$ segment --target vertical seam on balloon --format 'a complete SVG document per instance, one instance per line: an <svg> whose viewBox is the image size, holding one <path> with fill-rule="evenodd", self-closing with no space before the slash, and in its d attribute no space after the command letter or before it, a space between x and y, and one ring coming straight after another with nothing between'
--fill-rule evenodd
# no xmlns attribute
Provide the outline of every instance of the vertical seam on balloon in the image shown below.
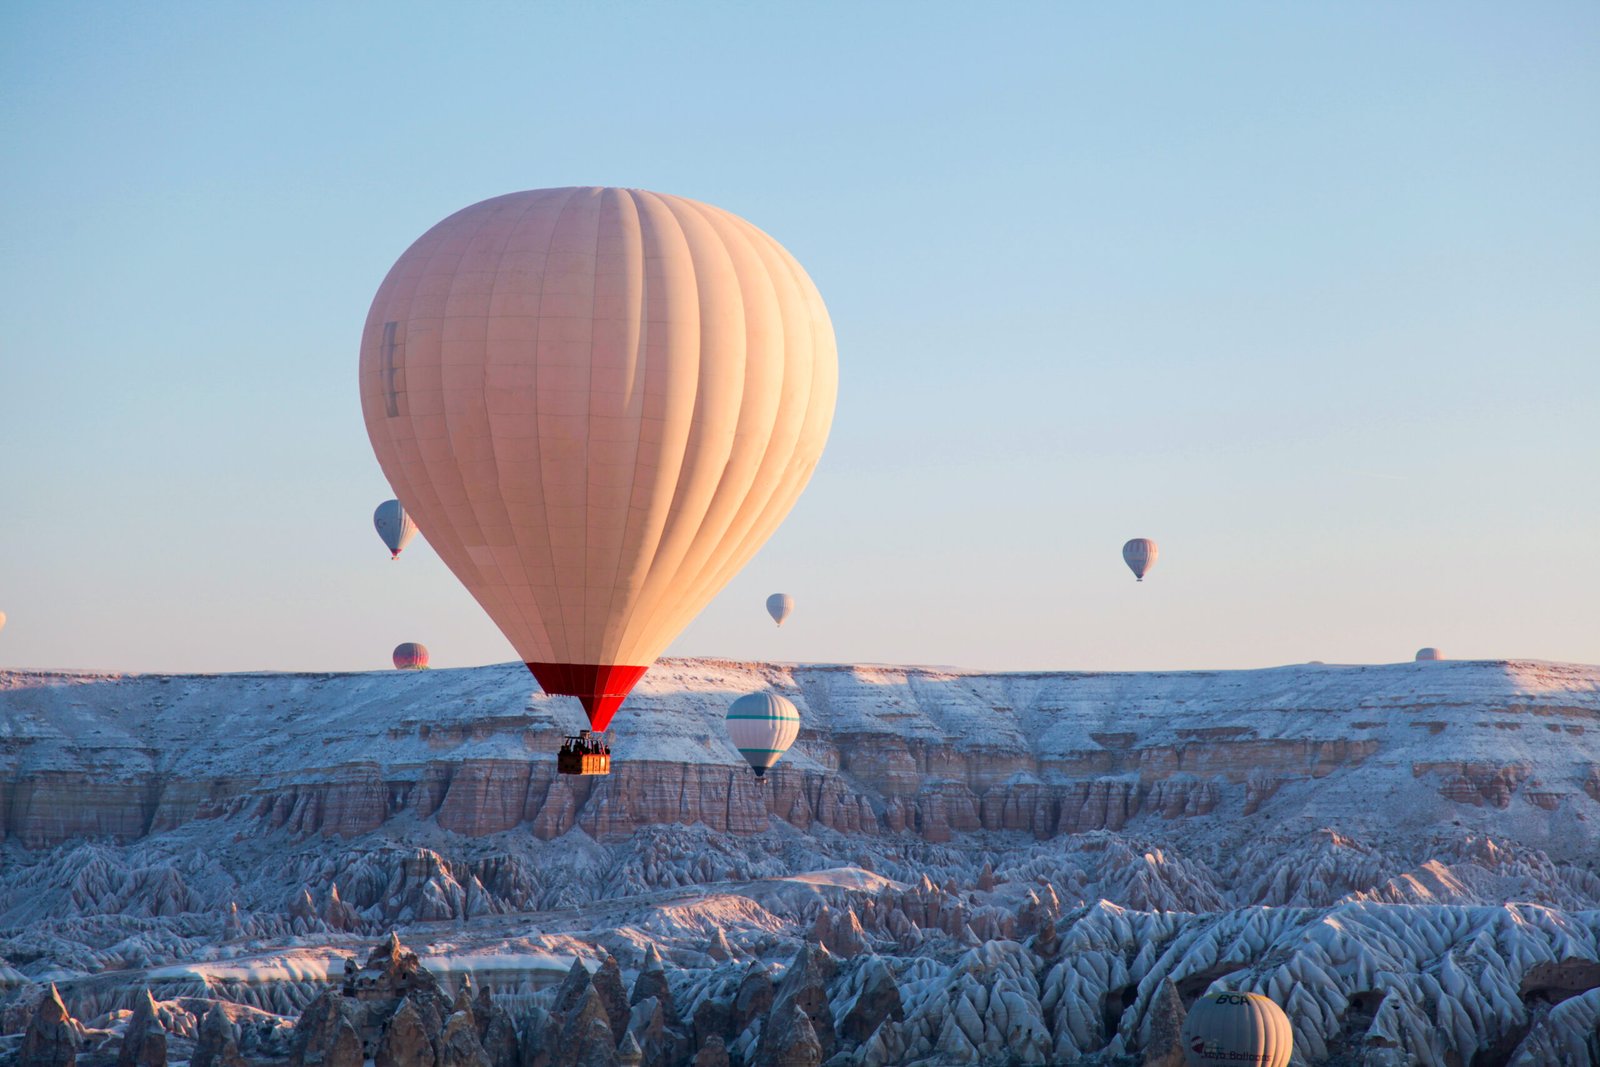
<svg viewBox="0 0 1600 1067"><path fill-rule="evenodd" d="M685 435L683 455L679 457L671 496L668 500L659 529L655 533L645 576L640 588L640 594L632 604L618 640L618 654L627 653L628 658L646 659L646 656L633 656L631 643L639 640L634 618L645 598L645 594L662 595L659 588L667 582L656 573L656 559L664 538L673 526L674 504L682 485L683 473L690 442L694 439L694 413L699 395L699 378L700 366L696 361L695 404L691 404L689 425ZM648 198L658 214L671 221L691 267L694 262L693 250L666 197L637 189L640 199ZM703 339L703 326L699 320L699 282L692 269L688 274L695 289L696 336ZM664 434L667 421L663 418L662 453L664 457L666 440ZM653 238L664 251L666 246L657 233ZM671 324L667 323L667 340L671 338ZM671 372L670 352L665 372ZM662 258L664 268L666 258L664 254ZM665 269L661 277L665 280ZM665 405L662 413L667 414Z"/></svg>
<svg viewBox="0 0 1600 1067"><path fill-rule="evenodd" d="M404 365L408 375L407 388L408 399L405 421L408 428L410 441L425 476L419 485L407 476L407 487L429 498L423 502L439 515L440 533L448 535L443 546L435 544L435 551L448 561L452 555L475 570L476 564L465 550L432 479L434 464L428 460L420 441L415 405L408 401L413 391L412 372L421 368L413 368L411 326L413 318L410 311L418 290L431 275L430 267L440 256L440 251L447 243L447 235L442 232L434 247L427 255L417 282L406 305L406 357ZM444 324L446 317L442 308L438 316L439 343L438 360L442 370ZM470 206L435 225L436 231L458 215L471 210ZM442 398L442 377L439 388Z"/></svg>
<svg viewBox="0 0 1600 1067"><path fill-rule="evenodd" d="M590 480L594 467L591 442L595 413L595 339L600 291L600 267L601 236L605 227L607 198L617 191L601 187L598 192L599 202L596 214L594 240L592 252L594 263L590 293L588 367L584 429L583 529L584 559L581 633L587 648L591 633L589 624L590 570L593 561L591 537L592 522ZM604 638L603 620L600 641Z"/></svg>
<svg viewBox="0 0 1600 1067"><path fill-rule="evenodd" d="M808 311L802 325L809 340L806 346L809 373L805 408L798 419L790 456L785 459L782 476L775 484L759 514L717 573L723 586L760 548L792 509L810 478L811 469L806 469L791 495L785 490L796 483L795 457L800 453L817 399L816 379L818 371L816 322L809 312L814 286L776 241L755 226L750 226L762 239L761 250L766 261L769 255L781 264L793 287L795 293L803 297ZM771 503L787 495L789 500L774 513ZM785 360L789 358L788 346L785 342Z"/></svg>
<svg viewBox="0 0 1600 1067"><path fill-rule="evenodd" d="M536 608L531 618L523 604L517 601L510 585L504 586L510 599L509 604L515 615L523 621L523 628L530 636L535 632L543 635L543 644L552 656L555 648L546 621ZM504 263L511 237L526 221L535 210L542 198L531 194L526 200L521 213L515 222L508 227L506 246L502 248L497 264L495 285L491 289L491 307L503 273ZM499 460L498 439L490 432L490 451L495 470L495 484L500 490L503 502L506 486L501 475ZM490 417L489 408L488 371L491 364L488 349L488 337L486 332L485 343L484 408L486 419ZM516 526L512 522L509 507L502 505L511 535L513 549L520 559L521 543ZM537 332L533 350L529 354L529 364L537 375ZM529 659L515 641L511 641L514 649L524 660ZM542 300L545 272L540 270L540 291ZM520 575L527 582L527 572L524 566ZM501 569L502 582L506 576Z"/></svg>
<svg viewBox="0 0 1600 1067"><path fill-rule="evenodd" d="M625 197L638 227L638 246L640 255L639 296L639 334L636 344L634 372L640 392L640 414L637 423L628 500L622 520L621 538L617 551L606 615L608 619L614 618L619 610L618 600L621 595L626 608L627 598L619 588L622 562L628 550L628 536L632 523L632 488L638 478L640 457L642 453L648 396L646 390L648 367L649 313L648 268L642 216L634 190L620 188L619 193ZM626 631L626 619L618 624L614 639L603 630L601 637L602 653L615 658L621 655L621 647Z"/></svg>
<svg viewBox="0 0 1600 1067"><path fill-rule="evenodd" d="M557 212L546 245L540 292L539 312L536 316L536 322L533 355L534 384L532 389L534 414L534 438L540 442L540 458L539 471L542 482L546 463L537 396L538 392L540 363L538 347L542 331L544 299L547 289L551 253L555 239L576 189L568 189ZM566 661L572 651L566 647L566 618L565 601L561 594L562 584L559 580L551 534L549 501L546 497L544 504L545 544L562 638L561 654L557 655L558 661ZM552 655L557 652L552 641Z"/></svg>
<svg viewBox="0 0 1600 1067"><path fill-rule="evenodd" d="M694 575L685 582L682 568L692 563L706 535L705 522L720 503L728 468L737 450L739 421L744 410L749 375L742 373L737 408L731 420L732 440L702 511L677 561L677 574L671 584L680 590L673 598L658 598L633 632L644 635L663 630L669 631L668 645L683 628L672 625L680 616L698 614L698 608L685 607L700 599L700 575L706 564L701 562ZM727 236L699 209L697 202L675 197L667 208L680 229L684 230L682 218L677 209L679 205L701 222L714 237L722 255L726 258L736 300L741 312L740 362L747 369L749 358L748 329L744 289L735 257L729 252ZM701 395L700 383L705 380L705 332L702 324L695 411L699 412ZM729 523L725 523L709 549L701 552L707 561L714 556L717 543L726 535ZM683 471L681 467L674 491L674 503L683 485ZM701 288L696 271L697 296ZM691 245L691 260L697 260L693 253ZM691 419L691 434L695 424Z"/></svg>
<svg viewBox="0 0 1600 1067"><path fill-rule="evenodd" d="M793 468L810 414L816 359L815 331L808 315L805 323L806 343L791 350L788 344L788 306L780 295L777 300L783 336L784 380L803 346L807 372L805 405L796 418L794 436L787 441L788 453L781 461L781 468L758 508L741 533L733 551L727 555L721 568L713 572L708 580L719 590L762 547L798 500L798 489L780 509L774 520L772 513L773 501L788 495L784 492L793 480ZM796 276L781 248L771 237L752 225L745 224L745 238L765 269L769 279L774 278L773 259L781 264L790 284L790 293L804 298L809 290L809 282ZM776 439L775 434L769 437L763 458L763 464ZM774 293L780 292L774 280Z"/></svg>
<svg viewBox="0 0 1600 1067"><path fill-rule="evenodd" d="M499 578L497 583L485 583L485 593L492 601L504 605L510 588L498 556L488 541L484 512L471 490L468 478L461 474L461 455L456 448L449 408L445 405L443 414L446 433L451 443L451 451L456 454L455 472L459 475L461 492L478 528L478 532L490 559L488 567L475 561L481 581L491 573ZM498 236L501 246L495 261L497 275L499 261L504 252L504 245L509 239L509 231L499 235L494 235L492 230L499 225L495 209L485 210L466 242L469 249L482 235ZM490 446L490 456L493 463L493 436L489 424L485 389L480 389L479 397L485 430ZM488 321L492 317L486 309L484 316L484 336L481 342L483 359L479 367L487 380ZM441 336L440 369L441 397L444 395L445 366L442 334ZM493 510L496 506L509 523L502 500L483 502L489 505L491 521L495 517ZM495 613L489 610L489 605L475 596L493 619ZM488 301L492 305L494 284L491 280ZM458 266L451 289L463 273ZM495 484L499 485L497 464ZM525 213L528 205L524 203L522 209ZM470 437L464 437L463 441L470 441ZM467 546L469 557L472 548Z"/></svg>
<svg viewBox="0 0 1600 1067"><path fill-rule="evenodd" d="M715 543L685 587L685 597L665 617L666 628L676 633L689 623L731 578L715 581L724 571L737 570L746 560L735 563L750 528L758 522L767 501L758 508L756 515L740 528L739 519L753 493L759 488L758 478L764 469L774 443L777 419L782 410L785 372L789 357L784 333L779 344L778 394L774 418L762 443L761 454L750 467L751 482L723 525ZM683 203L714 231L725 249L737 241L762 273L765 284L762 295L769 298L781 332L784 318L783 299L772 282L767 262L751 236L753 226L699 202L687 200ZM748 370L752 356L749 340L749 292L737 267L738 258L730 253L736 289L745 312L744 360L747 372L740 398L740 418L744 413L750 378ZM732 449L712 497L713 505L719 502L733 456ZM730 536L736 538L733 553L723 553L719 562L716 547L725 545ZM738 419L733 427L737 444Z"/></svg>
<svg viewBox="0 0 1600 1067"><path fill-rule="evenodd" d="M695 379L683 449L666 510L667 517L657 544L657 554L669 534L678 539L680 522L679 506L691 457L698 459L701 449L701 407L704 395L706 317L703 312L704 288L698 269L700 257L674 206L675 198L660 197L659 201L666 218L670 219L682 243L689 268L687 275L693 287L696 340ZM650 624L659 613L659 605L670 597L676 574L663 572L653 602L635 605L635 612L642 606L647 614L638 617L631 613L624 634L625 645L630 635L635 642L645 641L650 632ZM694 537L691 533L675 560L667 561L675 572L692 545ZM658 556L652 558L651 572L660 561ZM653 659L660 654L658 649L655 656L639 657Z"/></svg>

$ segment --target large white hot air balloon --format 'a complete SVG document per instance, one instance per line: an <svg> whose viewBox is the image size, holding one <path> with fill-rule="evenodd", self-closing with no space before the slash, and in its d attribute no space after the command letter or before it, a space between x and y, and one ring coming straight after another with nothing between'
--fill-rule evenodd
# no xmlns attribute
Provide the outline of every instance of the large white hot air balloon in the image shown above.
<svg viewBox="0 0 1600 1067"><path fill-rule="evenodd" d="M1136 576L1137 580L1142 582L1143 578L1155 565L1158 555L1158 547L1153 540L1146 538L1136 538L1125 542L1122 551L1123 559Z"/></svg>
<svg viewBox="0 0 1600 1067"><path fill-rule="evenodd" d="M547 693L577 696L600 731L648 666L768 538L793 505L821 456L834 408L838 370L832 329L820 296L801 266L771 237L734 215L697 201L631 189L563 188L509 194L467 207L430 229L401 256L376 293L361 342L360 389L368 434L390 486L430 543L506 635Z"/></svg>
<svg viewBox="0 0 1600 1067"><path fill-rule="evenodd" d="M766 610L780 628L792 613L794 606L794 600L791 595L780 593L774 593L766 599Z"/></svg>
<svg viewBox="0 0 1600 1067"><path fill-rule="evenodd" d="M1186 1062L1191 1067L1206 1065L1247 1064L1257 1067L1287 1067L1293 1051L1293 1037L1290 1022L1281 1008L1269 998L1258 994L1224 992L1209 994L1196 1001L1186 1016L1182 1036Z"/></svg>
<svg viewBox="0 0 1600 1067"><path fill-rule="evenodd" d="M767 692L759 692L740 696L731 705L725 719L730 739L750 764L758 778L779 760L798 737L801 717L792 702L779 695Z"/></svg>
<svg viewBox="0 0 1600 1067"><path fill-rule="evenodd" d="M1428 661L1440 661L1446 658L1442 652L1437 648L1433 647L1425 647L1418 650L1415 655L1415 661L1419 662Z"/></svg>
<svg viewBox="0 0 1600 1067"><path fill-rule="evenodd" d="M391 552L391 559L395 559L414 537L418 529L398 500L391 499L380 504L374 512L374 525L380 537Z"/></svg>

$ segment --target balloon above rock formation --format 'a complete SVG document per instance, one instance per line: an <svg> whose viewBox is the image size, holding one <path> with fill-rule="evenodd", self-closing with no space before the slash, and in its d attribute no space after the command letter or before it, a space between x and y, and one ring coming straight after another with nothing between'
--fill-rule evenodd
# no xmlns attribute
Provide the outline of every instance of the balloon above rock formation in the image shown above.
<svg viewBox="0 0 1600 1067"><path fill-rule="evenodd" d="M391 559L395 559L414 537L417 531L416 526L398 500L392 499L380 504L374 512L374 525L380 537L391 552Z"/></svg>
<svg viewBox="0 0 1600 1067"><path fill-rule="evenodd" d="M1281 1008L1266 996L1250 993L1220 992L1201 997L1189 1010L1182 1030L1186 1063L1192 1067L1232 1064L1249 1064L1253 1067L1287 1067L1293 1050L1293 1037L1289 1020Z"/></svg>
<svg viewBox="0 0 1600 1067"><path fill-rule="evenodd" d="M1433 647L1425 647L1418 650L1415 655L1415 661L1419 662L1428 661L1440 661L1446 658L1442 652L1437 648Z"/></svg>
<svg viewBox="0 0 1600 1067"><path fill-rule="evenodd" d="M766 599L766 610L780 628L792 613L794 606L794 600L791 595L780 593L774 593Z"/></svg>
<svg viewBox="0 0 1600 1067"><path fill-rule="evenodd" d="M767 692L745 694L733 702L726 715L726 724L730 738L759 778L784 755L798 737L801 716L793 703L779 695Z"/></svg>
<svg viewBox="0 0 1600 1067"><path fill-rule="evenodd" d="M795 503L821 455L834 409L838 373L833 332L820 295L802 268L776 241L740 218L698 201L632 189L565 188L513 193L467 207L434 226L402 255L375 294L360 346L360 390L368 434L388 482L429 542L504 633L547 693L577 696L600 731L650 664L763 544Z"/></svg>
<svg viewBox="0 0 1600 1067"><path fill-rule="evenodd" d="M1125 562L1136 576L1137 580L1142 582L1144 577L1155 565L1158 555L1158 547L1153 540L1146 538L1136 538L1128 541L1123 545L1122 554Z"/></svg>
<svg viewBox="0 0 1600 1067"><path fill-rule="evenodd" d="M419 643L407 642L399 645L395 648L392 655L394 667L400 670L426 669L429 664L429 653L426 647Z"/></svg>

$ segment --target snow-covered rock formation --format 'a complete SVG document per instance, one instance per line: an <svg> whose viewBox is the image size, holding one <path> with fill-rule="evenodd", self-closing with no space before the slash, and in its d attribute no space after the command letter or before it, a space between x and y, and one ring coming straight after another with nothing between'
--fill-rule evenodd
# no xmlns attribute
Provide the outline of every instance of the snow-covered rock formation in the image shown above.
<svg viewBox="0 0 1600 1067"><path fill-rule="evenodd" d="M557 779L551 754L581 717L575 702L536 696L522 667L351 675L128 676L0 671L0 1059L30 1049L165 1047L217 1063L291 1057L316 1019L320 1055L384 1039L367 1015L328 1014L348 960L397 928L454 1000L468 981L488 1000L473 1020L505 1012L522 1040L648 1063L1108 1063L1170 1046L1185 1005L1213 986L1264 991L1289 1010L1304 1063L1586 1062L1600 1015L1600 669L1545 663L1439 663L1160 674L981 674L949 670L667 661L615 721L615 771L608 779ZM796 749L759 785L724 737L720 716L733 695L766 685L786 693L806 718ZM411 1049L432 1016L414 1003L390 1040ZM461 1006L429 1002L443 1027Z"/></svg>

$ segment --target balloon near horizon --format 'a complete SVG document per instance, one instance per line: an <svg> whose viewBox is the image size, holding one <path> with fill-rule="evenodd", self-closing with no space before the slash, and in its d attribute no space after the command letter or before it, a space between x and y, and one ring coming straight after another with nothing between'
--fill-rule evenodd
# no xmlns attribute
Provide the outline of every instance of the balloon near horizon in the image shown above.
<svg viewBox="0 0 1600 1067"><path fill-rule="evenodd" d="M601 732L644 671L774 532L806 485L826 443L838 387L834 334L821 297L802 267L770 236L728 212L697 201L633 189L563 188L513 193L466 207L431 228L400 257L377 291L362 336L359 381L366 428L381 467L404 510L515 648L546 693L579 697L595 730Z"/></svg>
<svg viewBox="0 0 1600 1067"><path fill-rule="evenodd" d="M1439 648L1431 647L1425 647L1418 650L1415 655L1415 661L1419 662L1436 661L1441 661L1446 658Z"/></svg>
<svg viewBox="0 0 1600 1067"><path fill-rule="evenodd" d="M395 669L402 670L418 670L425 669L429 666L430 658L428 650L424 645L414 642L406 642L396 646L392 654L392 659Z"/></svg>

